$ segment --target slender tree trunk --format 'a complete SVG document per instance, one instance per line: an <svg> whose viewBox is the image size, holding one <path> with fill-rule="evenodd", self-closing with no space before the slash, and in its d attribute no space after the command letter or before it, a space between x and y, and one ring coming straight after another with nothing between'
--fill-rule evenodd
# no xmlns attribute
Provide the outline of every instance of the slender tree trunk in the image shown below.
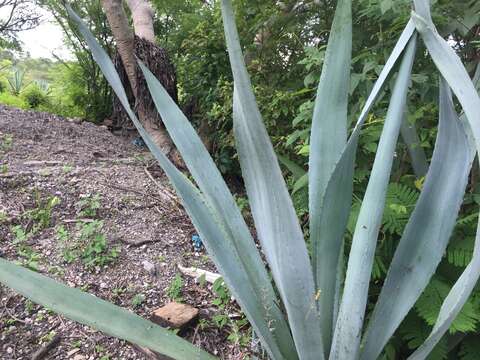
<svg viewBox="0 0 480 360"><path fill-rule="evenodd" d="M127 3L132 13L133 22L135 34L139 37L149 41L153 43L155 42L155 37L153 23L154 12L149 2L145 0L126 0Z"/></svg>
<svg viewBox="0 0 480 360"><path fill-rule="evenodd" d="M127 17L123 7L121 0L102 0L102 6L107 17L113 35L116 41L117 50L121 58L131 86L135 99L137 96L136 65L134 55L134 34L129 25Z"/></svg>
<svg viewBox="0 0 480 360"><path fill-rule="evenodd" d="M127 3L132 12L135 34L134 34L129 25L121 0L102 0L102 6L105 12L117 45L117 49L122 61L136 101L136 108L138 115L146 130L152 137L154 141L166 155L170 156L176 165L184 166L165 128L159 124L151 117L145 103L139 94L139 89L138 78L136 73L137 67L135 56L135 35L139 37L154 43L155 39L153 25L153 11L148 1L142 0L128 0Z"/></svg>

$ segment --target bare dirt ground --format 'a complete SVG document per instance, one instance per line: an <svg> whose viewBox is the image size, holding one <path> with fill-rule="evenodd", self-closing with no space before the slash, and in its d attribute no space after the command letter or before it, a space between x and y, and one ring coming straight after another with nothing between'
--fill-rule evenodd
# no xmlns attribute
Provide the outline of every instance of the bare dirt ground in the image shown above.
<svg viewBox="0 0 480 360"><path fill-rule="evenodd" d="M177 264L214 270L204 250L195 253L191 238L195 231L160 170L145 149L133 145L130 140L112 135L107 129L85 122L81 123L44 113L28 112L0 106L0 256L19 263L70 286L78 288L149 318L152 311L176 297L201 310L201 320L180 333L186 340L224 359L243 359L249 354L242 334L247 330L242 321L225 320L225 314L239 312L231 303L223 310L212 304L216 296L209 285L197 284L189 277L173 280L178 273ZM0 285L0 359L30 359L33 353L57 336L61 339L48 354L48 359L146 359L145 355L127 343L68 320L36 304ZM155 265L156 273L146 270L144 261Z"/></svg>

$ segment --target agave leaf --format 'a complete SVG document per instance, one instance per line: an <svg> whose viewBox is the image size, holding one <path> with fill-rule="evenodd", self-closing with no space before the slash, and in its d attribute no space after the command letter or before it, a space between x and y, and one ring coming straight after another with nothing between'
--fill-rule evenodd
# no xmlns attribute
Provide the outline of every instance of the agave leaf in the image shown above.
<svg viewBox="0 0 480 360"><path fill-rule="evenodd" d="M313 276L303 234L271 143L261 118L244 61L234 20L232 5L229 0L222 0L222 12L227 45L234 78L234 130L243 176L259 238L287 313L297 351L300 359L323 359L323 347L321 342L320 325L315 302L315 298Z"/></svg>
<svg viewBox="0 0 480 360"><path fill-rule="evenodd" d="M463 308L480 277L480 222L478 223L474 251L472 259L443 302L437 321L431 333L427 339L407 360L425 360L432 350L449 328L453 321Z"/></svg>
<svg viewBox="0 0 480 360"><path fill-rule="evenodd" d="M460 59L449 45L437 32L429 16L429 1L421 0L414 0L415 7L419 14L412 12L412 18L418 31L421 35L424 42L437 68L449 85L461 104L470 125L475 139L477 150L480 149L480 113L478 110L480 107L480 98L469 76Z"/></svg>
<svg viewBox="0 0 480 360"><path fill-rule="evenodd" d="M0 258L0 281L11 288L35 302L43 305L71 319L99 330L108 334L148 348L175 359L182 359L186 360L195 359L216 359L216 358L163 328L129 311L74 288L66 286L46 277Z"/></svg>
<svg viewBox="0 0 480 360"><path fill-rule="evenodd" d="M355 228L348 264L344 289L335 330L330 358L343 360L357 359L364 316L367 301L368 291L378 233L381 226L386 194L396 145L405 109L406 99L410 77L415 55L416 39L416 34L410 41L405 52L391 97L390 103L371 174Z"/></svg>
<svg viewBox="0 0 480 360"><path fill-rule="evenodd" d="M156 107L162 118L166 128L203 194L210 205L215 211L222 226L228 233L225 239L241 261L241 266L232 271L243 271L247 273L250 285L254 288L257 299L261 302L265 314L255 321L265 321L263 328L268 329L270 323L271 334L259 333L263 340L268 340L268 346L278 357L283 351L283 356L290 358L295 358L295 349L288 325L278 305L278 300L271 283L268 274L248 228L237 206L233 197L214 162L198 135L188 120L155 76L147 69L143 63L139 62L140 67L144 75Z"/></svg>
<svg viewBox="0 0 480 360"><path fill-rule="evenodd" d="M329 178L344 149L347 139L347 115L352 45L352 25L351 0L340 0L337 5L330 34L316 97L311 130L308 184L309 188L310 236L312 247L312 263L316 286L321 292L318 305L321 316L321 326L324 346L327 353L331 343L334 313L335 279L332 273L336 270L324 272L325 265L319 266L328 257L334 258L340 248L334 250L334 254L325 252L321 243L328 243L331 239L327 239L322 236L329 233L322 233L320 213L322 209L322 202ZM342 242L338 239L334 239L338 247Z"/></svg>
<svg viewBox="0 0 480 360"><path fill-rule="evenodd" d="M375 359L423 291L441 260L454 227L463 198L474 156L474 152L468 141L464 128L455 111L448 87L442 80L440 90L440 111L439 130L430 168L428 172L422 192L397 248L366 333L361 359Z"/></svg>
<svg viewBox="0 0 480 360"><path fill-rule="evenodd" d="M149 148L157 159L181 198L195 226L199 232L209 252L228 286L243 309L252 325L270 354L280 359L284 357L295 359L294 348L288 349L288 340L290 335L286 326L282 329L283 316L279 311L277 305L264 302L268 297L268 288L264 289L262 293L258 295L261 278L256 284L250 277L254 269L247 269L244 263L245 259L240 256L231 239L231 234L225 226L225 215L220 213L209 204L205 200L195 187L175 167L154 143L137 118L130 107L121 82L109 57L96 41L86 26L71 8L67 6L70 15L76 23L87 42L96 61L115 92ZM279 346L287 349L286 354L280 351ZM242 257L255 255L255 253L245 253ZM284 344L277 344L279 339L284 340ZM272 331L272 327L276 327L276 331ZM182 131L189 131L187 127ZM276 314L280 318L275 318Z"/></svg>
<svg viewBox="0 0 480 360"><path fill-rule="evenodd" d="M423 149L420 145L420 141L414 124L410 124L405 114L403 122L402 120L401 132L401 136L406 145L412 162L412 166L414 171L415 176L419 179L424 177L427 173L428 169L428 164L425 153Z"/></svg>
<svg viewBox="0 0 480 360"><path fill-rule="evenodd" d="M330 254L317 261L317 272L325 281L325 285L320 288L320 300L325 302L324 308L333 307L333 329L335 325L339 299L340 283L344 277L339 277L337 270L339 266L338 261L341 257L342 240L349 216L352 196L354 164L357 145L362 126L366 119L369 112L380 93L390 73L414 32L414 26L411 20L405 28L380 74L366 102L352 134L349 139L340 159L330 177L322 204L323 211L320 211L320 227L324 241L320 241L318 254Z"/></svg>
<svg viewBox="0 0 480 360"><path fill-rule="evenodd" d="M480 98L461 61L454 51L442 37L437 32L431 18L430 11L430 5L428 0L414 0L416 13L412 12L412 17L419 32L437 68L453 91L462 106L476 145L477 153L480 149L480 111ZM478 251L480 234L480 229L477 229L474 257L445 300L433 331L424 345L421 346L415 355L417 359L425 358L427 351L437 343L450 324L463 306L476 283L478 279L480 256Z"/></svg>

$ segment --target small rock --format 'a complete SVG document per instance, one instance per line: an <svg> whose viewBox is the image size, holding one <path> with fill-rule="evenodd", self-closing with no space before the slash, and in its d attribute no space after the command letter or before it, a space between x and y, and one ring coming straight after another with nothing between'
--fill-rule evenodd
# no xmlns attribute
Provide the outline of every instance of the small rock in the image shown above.
<svg viewBox="0 0 480 360"><path fill-rule="evenodd" d="M179 329L185 326L195 320L198 316L199 310L187 304L183 304L174 302L170 302L164 306L155 310L152 315L151 320L156 323L162 326L167 327Z"/></svg>
<svg viewBox="0 0 480 360"><path fill-rule="evenodd" d="M150 275L154 276L156 273L156 266L152 263L146 260L145 259L142 263L143 267Z"/></svg>
<svg viewBox="0 0 480 360"><path fill-rule="evenodd" d="M73 359L74 360L85 360L86 358L84 355L78 354L74 356Z"/></svg>

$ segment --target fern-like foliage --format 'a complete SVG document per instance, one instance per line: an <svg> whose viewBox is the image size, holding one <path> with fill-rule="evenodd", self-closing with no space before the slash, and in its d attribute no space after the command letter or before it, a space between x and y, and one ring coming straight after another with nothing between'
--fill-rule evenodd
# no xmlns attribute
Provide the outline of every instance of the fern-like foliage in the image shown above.
<svg viewBox="0 0 480 360"><path fill-rule="evenodd" d="M480 359L480 343L479 339L477 334L477 336L469 336L462 340L460 347L459 355L459 359L462 360L476 360Z"/></svg>
<svg viewBox="0 0 480 360"><path fill-rule="evenodd" d="M433 326L438 316L443 301L446 297L451 289L449 284L437 277L434 277L421 296L414 307L420 317L424 319L427 324ZM477 323L480 321L480 315L471 299L464 305L464 306L459 314L452 324L449 330L451 334L458 332L471 332L476 330Z"/></svg>
<svg viewBox="0 0 480 360"><path fill-rule="evenodd" d="M413 313L410 313L406 318L399 329L399 331L403 339L406 340L408 348L411 350L414 350L419 347L423 343L430 333L431 329L424 321ZM445 336L435 347L426 360L440 360L447 359L448 351L448 345Z"/></svg>
<svg viewBox="0 0 480 360"><path fill-rule="evenodd" d="M470 227L475 229L476 226L478 221L478 212L474 212L476 213L470 214L459 219L458 218L457 225L460 226L465 226Z"/></svg>
<svg viewBox="0 0 480 360"><path fill-rule="evenodd" d="M473 250L475 239L474 237L459 237L453 239L450 243L447 249L447 259L449 263L455 266L460 267L464 267L468 265L472 258L473 254Z"/></svg>
<svg viewBox="0 0 480 360"><path fill-rule="evenodd" d="M419 196L419 192L415 189L406 185L398 183L392 183L388 185L383 219L382 222L382 229L383 233L401 235L415 206ZM362 202L358 198L353 202L347 229L351 234L354 232L355 226Z"/></svg>
<svg viewBox="0 0 480 360"><path fill-rule="evenodd" d="M401 235L419 197L419 192L415 189L399 183L391 183L388 188L386 198L385 210L383 220L383 230L388 233L393 234Z"/></svg>

